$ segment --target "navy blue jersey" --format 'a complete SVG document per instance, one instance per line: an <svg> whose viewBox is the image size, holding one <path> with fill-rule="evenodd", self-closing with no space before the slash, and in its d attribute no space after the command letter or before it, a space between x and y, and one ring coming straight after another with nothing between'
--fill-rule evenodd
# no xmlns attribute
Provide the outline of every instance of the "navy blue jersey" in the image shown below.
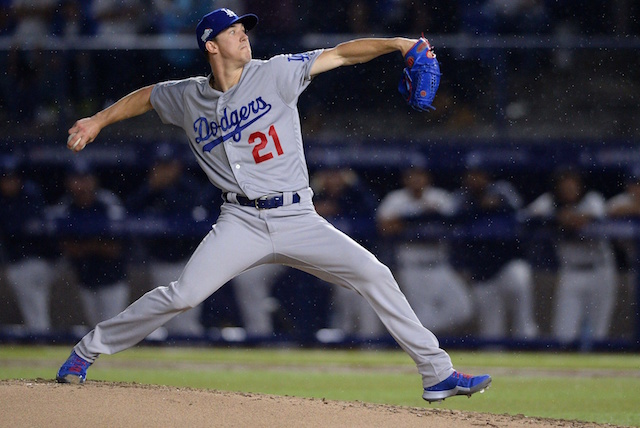
<svg viewBox="0 0 640 428"><path fill-rule="evenodd" d="M41 226L44 218L45 201L40 188L36 183L27 180L23 182L19 193L10 196L0 192L0 247L2 251L2 256L9 262L16 262L30 256L50 257L53 255L52 245L46 236L37 233L42 230Z"/></svg>
<svg viewBox="0 0 640 428"><path fill-rule="evenodd" d="M124 222L125 210L118 198L111 192L104 190L97 190L94 202L83 207L75 204L71 198L65 197L59 204L52 208L52 218L60 224L70 225L60 232L60 245L62 251L74 268L82 285L92 289L113 284L126 278L125 242L122 237L114 236L111 232L110 226L115 222Z"/></svg>
<svg viewBox="0 0 640 428"><path fill-rule="evenodd" d="M217 217L217 208L221 201L220 192L210 186L203 186L194 182L183 176L175 182L160 189L154 189L146 183L142 186L127 199L127 208L132 216L156 216L170 222L174 227L165 234L148 237L141 240L147 253L157 260L171 262L185 259L192 253L202 238L201 234L192 228L198 221L206 221L209 226ZM186 233L175 233L178 229Z"/></svg>
<svg viewBox="0 0 640 428"><path fill-rule="evenodd" d="M455 219L458 224L463 227L465 232L462 239L456 241L457 247L453 253L457 256L455 262L468 270L474 281L484 281L489 279L499 272L509 261L522 256L518 234L517 210L521 207L520 198L516 190L510 183L500 181L491 184L479 194L475 194L464 188L455 193ZM493 202L487 204L488 199Z"/></svg>

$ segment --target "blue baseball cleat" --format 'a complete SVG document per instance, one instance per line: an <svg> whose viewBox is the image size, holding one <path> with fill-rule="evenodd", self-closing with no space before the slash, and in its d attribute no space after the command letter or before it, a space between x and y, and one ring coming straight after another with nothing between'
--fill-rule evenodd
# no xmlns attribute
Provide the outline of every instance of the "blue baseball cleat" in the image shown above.
<svg viewBox="0 0 640 428"><path fill-rule="evenodd" d="M449 397L460 395L466 395L470 397L473 393L482 392L491 385L492 378L488 375L472 376L455 371L447 379L431 387L424 388L423 399L431 403L437 401L441 401Z"/></svg>
<svg viewBox="0 0 640 428"><path fill-rule="evenodd" d="M86 371L92 363L88 362L81 358L73 351L66 361L60 368L55 379L59 383L64 383L83 384L86 378Z"/></svg>

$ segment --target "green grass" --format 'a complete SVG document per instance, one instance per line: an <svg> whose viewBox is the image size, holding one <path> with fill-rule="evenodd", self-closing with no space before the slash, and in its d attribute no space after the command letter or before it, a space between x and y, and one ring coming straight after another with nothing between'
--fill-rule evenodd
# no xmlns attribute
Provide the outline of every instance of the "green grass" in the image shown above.
<svg viewBox="0 0 640 428"><path fill-rule="evenodd" d="M334 351L283 349L242 349L138 347L113 356L102 356L89 372L89 379L132 382L224 390L379 403L418 407L431 407L501 414L523 414L527 416L587 421L640 427L640 356L617 354L569 354L503 352L485 353L453 352L451 356L457 368L475 373L484 372L492 374L493 384L487 392L469 399L459 397L431 406L422 401L420 378L412 362L407 355L399 351ZM39 378L51 379L68 354L69 348L44 347L2 346L0 350L0 379Z"/></svg>

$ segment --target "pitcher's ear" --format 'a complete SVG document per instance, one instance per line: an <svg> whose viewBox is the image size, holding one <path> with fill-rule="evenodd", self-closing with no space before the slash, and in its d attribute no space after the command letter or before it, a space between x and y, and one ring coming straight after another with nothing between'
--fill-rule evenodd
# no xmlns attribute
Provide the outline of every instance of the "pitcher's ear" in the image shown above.
<svg viewBox="0 0 640 428"><path fill-rule="evenodd" d="M218 51L218 46L216 42L212 39L213 40L208 40L205 44L205 48L208 53L217 53Z"/></svg>

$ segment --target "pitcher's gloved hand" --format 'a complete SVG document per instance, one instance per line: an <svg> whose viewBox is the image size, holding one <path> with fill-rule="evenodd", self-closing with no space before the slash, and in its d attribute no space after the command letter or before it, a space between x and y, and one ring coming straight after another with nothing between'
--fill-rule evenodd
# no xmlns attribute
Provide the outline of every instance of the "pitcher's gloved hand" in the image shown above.
<svg viewBox="0 0 640 428"><path fill-rule="evenodd" d="M435 110L432 103L438 89L441 75L439 65L432 47L427 40L422 36L411 49L406 54L404 58L406 66L403 71L403 74L398 87L400 93L411 107L417 110L422 111Z"/></svg>

